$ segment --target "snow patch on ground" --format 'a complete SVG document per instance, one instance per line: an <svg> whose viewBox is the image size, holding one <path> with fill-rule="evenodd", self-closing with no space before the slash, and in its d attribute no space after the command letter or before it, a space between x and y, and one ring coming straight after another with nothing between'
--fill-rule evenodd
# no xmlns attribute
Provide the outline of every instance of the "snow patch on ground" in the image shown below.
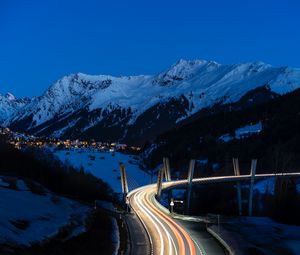
<svg viewBox="0 0 300 255"><path fill-rule="evenodd" d="M4 187L8 187L9 185L9 183L5 181L1 178L0 179L0 188L1 186Z"/></svg>
<svg viewBox="0 0 300 255"><path fill-rule="evenodd" d="M64 150L57 150L54 154L62 161L67 161L77 168L83 166L85 170L91 173L95 176L100 178L106 182L112 187L115 192L122 192L120 177L119 163L122 162L125 166L127 175L129 190L145 185L150 183L151 179L149 174L139 168L133 157L133 156L116 152L104 152L94 151L86 149L75 149L70 151ZM93 156L96 160L92 160Z"/></svg>
<svg viewBox="0 0 300 255"><path fill-rule="evenodd" d="M18 179L17 182L17 186L18 190L28 190L28 188L25 182L23 181L25 180Z"/></svg>
<svg viewBox="0 0 300 255"><path fill-rule="evenodd" d="M271 177L263 180L257 181L254 186L254 190L258 190L261 194L270 194L274 195L275 189L275 177Z"/></svg>
<svg viewBox="0 0 300 255"><path fill-rule="evenodd" d="M219 137L219 140L221 140L225 142L228 142L234 139L241 139L248 136L255 134L259 134L262 130L262 123L260 122L258 122L260 123L247 125L235 130L235 134L233 136L227 133Z"/></svg>

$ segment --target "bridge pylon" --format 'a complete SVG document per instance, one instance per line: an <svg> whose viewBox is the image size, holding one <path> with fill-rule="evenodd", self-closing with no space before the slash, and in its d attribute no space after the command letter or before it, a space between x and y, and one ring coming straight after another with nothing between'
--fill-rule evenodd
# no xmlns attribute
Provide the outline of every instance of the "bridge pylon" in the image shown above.
<svg viewBox="0 0 300 255"><path fill-rule="evenodd" d="M249 216L252 216L253 206L253 190L255 178L257 162L257 159L253 159L251 163L251 167L250 174L251 175L249 189L249 212L248 210Z"/></svg>
<svg viewBox="0 0 300 255"><path fill-rule="evenodd" d="M120 167L121 180L122 190L124 202L127 202L127 195L129 190L128 187L127 177L126 172L125 165L121 163L120 162L119 169Z"/></svg>
<svg viewBox="0 0 300 255"><path fill-rule="evenodd" d="M165 178L166 181L169 182L171 181L171 174L169 158L168 157L164 157L163 160L163 166ZM173 194L172 189L169 189L168 192L168 200L171 204L173 198Z"/></svg>
<svg viewBox="0 0 300 255"><path fill-rule="evenodd" d="M187 191L186 202L186 212L189 213L190 209L190 205L192 189L192 183L194 172L195 164L195 160L193 159L191 159L189 164L188 175L187 181L188 181Z"/></svg>
<svg viewBox="0 0 300 255"><path fill-rule="evenodd" d="M163 164L165 179L167 182L171 181L171 176L170 167L169 158L165 157L163 159Z"/></svg>
<svg viewBox="0 0 300 255"><path fill-rule="evenodd" d="M237 181L236 185L237 193L238 210L239 216L243 215L242 214L242 200L241 185L240 181ZM235 176L240 176L240 171L238 158L233 158L233 164L234 172Z"/></svg>
<svg viewBox="0 0 300 255"><path fill-rule="evenodd" d="M160 199L162 187L163 178L164 172L164 168L160 168L157 175L157 190L156 194L158 199Z"/></svg>
<svg viewBox="0 0 300 255"><path fill-rule="evenodd" d="M249 196L248 200L243 201L242 198L242 193L241 189L242 189L240 181L237 181L237 186L236 184L237 192L238 208L238 212L241 217L242 213L242 203L245 202L247 203L248 201L248 215L251 216L252 216L253 208L253 190L255 178L256 173L257 159L252 159L251 164L250 175L249 192ZM240 176L240 171L238 158L233 158L233 164L234 172L235 176Z"/></svg>

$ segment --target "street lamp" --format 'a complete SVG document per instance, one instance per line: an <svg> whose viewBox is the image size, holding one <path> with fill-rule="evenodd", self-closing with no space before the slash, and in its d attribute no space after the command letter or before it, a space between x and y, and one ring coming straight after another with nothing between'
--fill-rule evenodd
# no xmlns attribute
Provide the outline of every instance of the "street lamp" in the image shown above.
<svg viewBox="0 0 300 255"><path fill-rule="evenodd" d="M174 198L171 198L170 204L171 214L173 214L174 200Z"/></svg>

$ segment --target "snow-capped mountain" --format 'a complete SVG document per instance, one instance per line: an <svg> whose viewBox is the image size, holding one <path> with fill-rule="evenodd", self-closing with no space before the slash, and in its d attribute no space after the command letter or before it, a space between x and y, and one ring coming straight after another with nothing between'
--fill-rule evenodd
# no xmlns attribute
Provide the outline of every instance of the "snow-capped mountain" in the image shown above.
<svg viewBox="0 0 300 255"><path fill-rule="evenodd" d="M6 93L4 96L0 94L0 124L9 119L13 113L14 113L23 107L28 103L29 103L30 99L27 98L21 99L14 98L16 97L10 93Z"/></svg>
<svg viewBox="0 0 300 255"><path fill-rule="evenodd" d="M101 140L118 140L133 141L144 140L167 130L183 120L205 108L218 104L232 103L237 101L248 92L262 86L267 86L272 93L283 94L300 87L300 70L287 67L276 68L261 62L248 63L231 65L223 65L212 61L198 60L192 61L180 60L165 71L156 75L148 75L121 77L115 77L108 75L88 75L80 73L66 76L59 80L53 85L41 96L33 99L30 103L18 109L4 124L20 131L28 131L37 135L48 135L66 138L93 138Z"/></svg>

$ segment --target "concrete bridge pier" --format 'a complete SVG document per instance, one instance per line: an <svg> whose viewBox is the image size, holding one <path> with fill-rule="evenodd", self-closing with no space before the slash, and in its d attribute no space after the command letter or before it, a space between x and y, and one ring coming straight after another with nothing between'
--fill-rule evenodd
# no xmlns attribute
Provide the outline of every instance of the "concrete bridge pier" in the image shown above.
<svg viewBox="0 0 300 255"><path fill-rule="evenodd" d="M170 167L169 158L165 157L163 159L163 164L165 179L167 182L171 181L171 176Z"/></svg>
<svg viewBox="0 0 300 255"><path fill-rule="evenodd" d="M238 210L239 216L243 215L242 214L242 198L241 189L241 185L240 181L237 181L236 185L237 193ZM234 172L235 176L240 176L240 171L238 158L233 158L233 164Z"/></svg>
<svg viewBox="0 0 300 255"><path fill-rule="evenodd" d="M171 174L169 158L168 157L164 157L163 160L163 164L165 179L168 182L172 181L171 180ZM173 199L173 194L172 189L169 189L168 192L168 200L170 205L172 204L174 204ZM174 207L170 206L170 211L174 210L173 209L173 208Z"/></svg>
<svg viewBox="0 0 300 255"><path fill-rule="evenodd" d="M127 204L127 195L129 190L128 189L128 185L126 172L125 165L121 163L119 166L120 167L121 181L123 197L124 202Z"/></svg>
<svg viewBox="0 0 300 255"><path fill-rule="evenodd" d="M191 159L189 164L188 175L187 181L188 181L187 191L186 200L186 213L189 213L190 211L191 194L192 190L192 183L194 172L195 164L195 160L193 159Z"/></svg>
<svg viewBox="0 0 300 255"><path fill-rule="evenodd" d="M158 201L160 198L162 189L162 185L164 173L164 168L160 168L159 172L158 170L157 179L157 190L156 194Z"/></svg>
<svg viewBox="0 0 300 255"><path fill-rule="evenodd" d="M250 178L249 195L249 216L252 216L253 204L253 190L255 178L257 162L257 159L253 159L251 163L251 168L250 172L251 178Z"/></svg>

